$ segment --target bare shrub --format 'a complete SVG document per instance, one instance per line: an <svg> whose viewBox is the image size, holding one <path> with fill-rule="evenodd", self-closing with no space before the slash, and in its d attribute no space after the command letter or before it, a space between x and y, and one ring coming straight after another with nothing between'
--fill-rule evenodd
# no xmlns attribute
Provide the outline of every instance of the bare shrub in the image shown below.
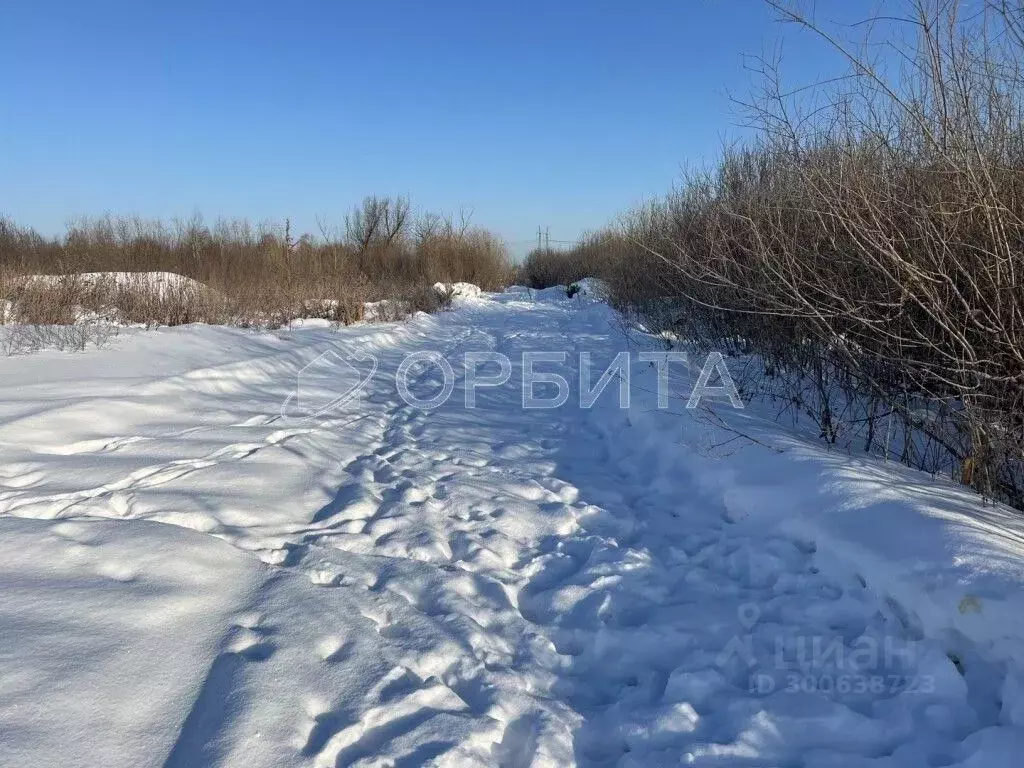
<svg viewBox="0 0 1024 768"><path fill-rule="evenodd" d="M73 324L86 317L149 325L177 325L194 322L235 323L246 326L282 326L299 317L319 317L344 324L363 320L365 302L391 297L404 313L436 310L439 302L434 283L472 282L490 290L502 288L511 279L512 269L503 243L487 231L471 226L465 213L458 219L430 214L415 218L405 198L369 197L348 216L340 235L321 224L321 237L293 237L289 220L282 227L221 219L209 226L198 217L166 223L133 218L83 219L72 224L62 239L46 239L0 216L0 306L3 322L44 325ZM154 273L171 273L191 280L164 279Z"/></svg>
<svg viewBox="0 0 1024 768"><path fill-rule="evenodd" d="M535 289L541 289L559 285L568 285L591 275L591 268L575 250L562 250L546 248L533 249L520 266L517 277L517 282Z"/></svg>
<svg viewBox="0 0 1024 768"><path fill-rule="evenodd" d="M504 244L489 232L476 228L459 231L448 229L419 239L415 246L414 256L425 281L449 283L460 282L472 283L486 290L497 290L511 283L514 271Z"/></svg>
<svg viewBox="0 0 1024 768"><path fill-rule="evenodd" d="M346 236L350 244L362 252L378 249L389 249L401 243L407 235L411 224L409 200L401 197L393 198L374 196L369 196L345 218Z"/></svg>
<svg viewBox="0 0 1024 768"><path fill-rule="evenodd" d="M1016 4L990 0L968 14L946 0L905 0L905 12L863 27L894 35L907 28L915 35L900 68L885 68L862 53L879 49L878 40L848 46L840 31L820 25L798 6L768 1L780 14L840 52L851 65L849 77L812 89L784 89L774 61L760 62L763 88L747 106L760 134L747 146L727 151L712 171L690 174L678 191L625 217L616 247L584 258L601 263L616 304L644 317L648 325L670 328L710 347L760 358L766 370L758 391L795 416L812 419L830 445L856 439L864 450L893 455L912 466L949 475L983 492L1024 508L1024 254L1024 129L1021 100L1024 18ZM580 251L561 261L574 271ZM566 282L565 270L548 279Z"/></svg>
<svg viewBox="0 0 1024 768"><path fill-rule="evenodd" d="M117 334L117 328L107 323L91 321L66 325L9 325L0 327L0 353L8 356L35 352L42 349L54 349L62 351L79 352L90 346L102 347L111 338Z"/></svg>
<svg viewBox="0 0 1024 768"><path fill-rule="evenodd" d="M394 282L381 287L380 297L373 303L373 318L378 321L393 322L402 320L419 312L433 313L446 308L451 305L452 295L447 291L441 292L430 286L421 283L401 282Z"/></svg>
<svg viewBox="0 0 1024 768"><path fill-rule="evenodd" d="M635 249L620 229L608 228L585 235L574 247L567 249L542 248L531 251L519 268L516 279L519 284L538 289L561 285L567 286L589 277L604 279L625 279L630 271L628 263Z"/></svg>

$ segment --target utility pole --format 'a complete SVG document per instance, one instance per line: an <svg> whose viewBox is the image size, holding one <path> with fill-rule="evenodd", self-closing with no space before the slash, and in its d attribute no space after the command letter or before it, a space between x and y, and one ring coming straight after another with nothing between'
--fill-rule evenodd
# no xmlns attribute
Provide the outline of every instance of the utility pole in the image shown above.
<svg viewBox="0 0 1024 768"><path fill-rule="evenodd" d="M537 236L537 249L539 252L542 248L542 229L540 225L538 225Z"/></svg>
<svg viewBox="0 0 1024 768"><path fill-rule="evenodd" d="M545 249L550 251L550 240L549 236L550 232L549 227L545 227Z"/></svg>

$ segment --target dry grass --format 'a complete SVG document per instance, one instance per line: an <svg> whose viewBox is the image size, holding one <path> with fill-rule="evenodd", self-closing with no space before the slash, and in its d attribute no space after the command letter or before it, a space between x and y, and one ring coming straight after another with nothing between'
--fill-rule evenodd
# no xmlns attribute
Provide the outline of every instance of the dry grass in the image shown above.
<svg viewBox="0 0 1024 768"><path fill-rule="evenodd" d="M363 319L365 303L388 299L390 320L418 311L436 311L447 303L432 287L436 282L472 282L488 290L500 289L512 279L513 271L503 244L487 231L437 215L412 216L403 199L369 198L346 218L345 230L335 235L323 228L319 236L292 237L290 226L254 228L245 221L220 221L209 227L201 221L150 222L135 218L105 218L73 224L62 239L47 239L0 216L0 305L2 322L38 325L79 325L83 316L149 325L177 325L194 322L231 323L247 326L281 326L298 317L319 317L346 324ZM192 279L167 283L155 279L152 273L171 273ZM85 278L83 273L129 273L128 277ZM55 276L45 280L32 278L39 275Z"/></svg>

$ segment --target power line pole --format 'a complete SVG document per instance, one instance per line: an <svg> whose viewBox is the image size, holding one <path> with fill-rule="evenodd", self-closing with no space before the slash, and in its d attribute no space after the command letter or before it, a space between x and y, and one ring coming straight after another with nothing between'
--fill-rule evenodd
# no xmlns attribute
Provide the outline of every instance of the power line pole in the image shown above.
<svg viewBox="0 0 1024 768"><path fill-rule="evenodd" d="M540 225L538 225L537 236L537 247L538 251L542 249L542 229Z"/></svg>
<svg viewBox="0 0 1024 768"><path fill-rule="evenodd" d="M550 239L549 237L550 231L549 227L545 227L545 249L550 251Z"/></svg>

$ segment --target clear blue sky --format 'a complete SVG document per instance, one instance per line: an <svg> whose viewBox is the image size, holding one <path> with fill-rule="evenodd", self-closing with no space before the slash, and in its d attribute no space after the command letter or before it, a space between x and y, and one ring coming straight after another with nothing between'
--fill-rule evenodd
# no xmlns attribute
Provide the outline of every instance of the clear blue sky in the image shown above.
<svg viewBox="0 0 1024 768"><path fill-rule="evenodd" d="M337 223L365 194L406 194L419 209L474 209L474 223L491 228L509 241L529 241L539 223L550 226L552 239L573 239L635 203L668 190L684 165L702 163L739 130L728 95L749 89L742 56L770 50L782 35L789 68L806 79L821 62L817 47L793 28L779 26L759 0L431 0L300 2L239 1L7 0L0 16L0 213L54 235L74 216L108 213L168 218L193 214L293 221L296 231L314 230L317 215Z"/></svg>

